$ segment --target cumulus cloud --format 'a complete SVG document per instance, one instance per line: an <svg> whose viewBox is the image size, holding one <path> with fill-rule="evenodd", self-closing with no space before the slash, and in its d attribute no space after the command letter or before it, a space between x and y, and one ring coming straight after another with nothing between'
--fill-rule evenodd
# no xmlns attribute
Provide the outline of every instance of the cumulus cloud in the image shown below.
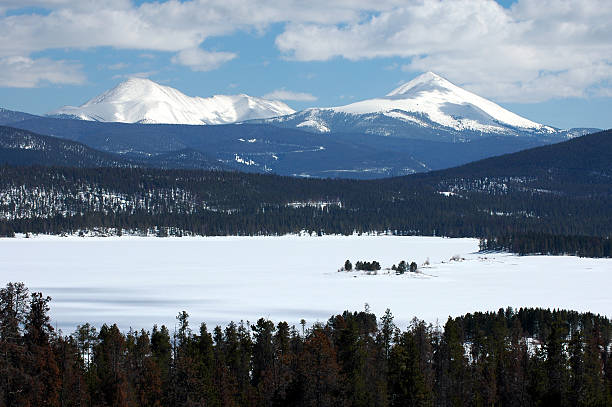
<svg viewBox="0 0 612 407"><path fill-rule="evenodd" d="M263 98L274 100L295 101L316 101L317 97L309 93L295 92L282 88L273 91L264 95Z"/></svg>
<svg viewBox="0 0 612 407"><path fill-rule="evenodd" d="M196 48L192 48L190 49L182 50L171 59L173 63L187 66L193 70L203 72L213 70L218 68L225 63L237 58L237 54L229 52L211 52Z"/></svg>
<svg viewBox="0 0 612 407"><path fill-rule="evenodd" d="M65 61L56 61L45 58L33 59L26 57L5 57L0 59L0 86L6 87L27 88L37 87L49 83L75 85L84 83L86 79L79 66Z"/></svg>
<svg viewBox="0 0 612 407"><path fill-rule="evenodd" d="M504 9L492 0L423 0L377 14L358 22L344 25L289 24L284 32L276 38L276 45L287 58L300 61L323 61L338 57L354 60L388 57L401 57L408 61L401 67L407 71L434 71L480 94L503 101L537 102L552 98L581 97L604 93L612 77L612 25L608 23L612 18L612 8L607 0L521 0L509 9Z"/></svg>
<svg viewBox="0 0 612 407"><path fill-rule="evenodd" d="M346 21L357 21L365 9L369 9L365 0L339 0L335 1L315 0L308 2L297 0L278 1L272 0L245 1L241 0L204 0L147 2L137 5L131 0L3 0L0 5L0 57L29 57L32 53L53 49L86 49L98 47L110 47L121 49L174 52L173 62L201 71L211 70L236 57L234 52L213 53L198 49L207 38L226 35L242 30L252 32L261 32L271 24L289 21L300 21L321 24L334 24ZM375 10L388 9L401 2L400 0L381 0ZM44 9L45 13L7 13L7 11L23 9L29 7Z"/></svg>
<svg viewBox="0 0 612 407"><path fill-rule="evenodd" d="M402 1L396 0L382 0L374 7L367 6L368 2L359 0L313 1L288 0L281 2L274 0L206 0L146 2L136 7L131 0L82 0L78 1L56 0L10 0L5 7L25 7L34 5L51 11L47 14L19 15L4 17L0 26L0 37L7 40L0 42L0 53L30 52L53 48L85 48L101 46L129 49L142 49L162 51L177 51L198 47L208 37L224 35L240 30L255 31L263 29L274 23L291 21L321 24L332 24L355 21L367 10L377 11L390 9Z"/></svg>
<svg viewBox="0 0 612 407"><path fill-rule="evenodd" d="M274 42L283 57L298 61L323 61L335 58L354 60L393 57L403 59L400 64L405 71L416 72L432 70L469 89L500 101L538 101L555 98L609 94L612 75L612 10L608 0L520 0L507 10L492 0L314 0L306 2L299 0L200 0L147 2L137 5L131 0L2 0L0 12L34 5L47 11L41 14L0 15L0 58L30 57L33 53L51 49L85 49L102 46L146 52L159 51L174 53L173 62L201 71L215 69L236 57L235 49L224 52L203 51L202 46L208 38L229 35L237 31L260 33L273 24L282 23L284 28Z"/></svg>

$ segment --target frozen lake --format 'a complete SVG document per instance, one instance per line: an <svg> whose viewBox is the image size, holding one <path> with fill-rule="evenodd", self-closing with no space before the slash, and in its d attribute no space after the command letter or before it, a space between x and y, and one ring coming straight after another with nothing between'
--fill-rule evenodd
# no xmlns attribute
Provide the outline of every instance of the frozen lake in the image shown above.
<svg viewBox="0 0 612 407"><path fill-rule="evenodd" d="M280 237L224 237L168 238L118 237L110 238L46 237L0 239L0 282L3 286L10 281L22 281L33 291L41 291L54 299L51 303L53 322L65 332L72 332L77 324L115 322L126 331L129 327L150 329L154 323L168 325L172 330L177 312L186 309L194 326L204 321L211 325L243 320L253 321L263 316L276 321L284 320L297 325L302 317L309 323L327 320L331 315L346 310L362 310L366 302L379 317L389 307L401 328L414 317L444 323L449 315L455 316L474 311L496 310L501 307L535 306L572 309L612 315L612 300L609 289L612 284L612 259L583 259L569 256L553 257L539 256L521 257L505 254L479 254L477 240L424 237L362 236L337 236L315 237L284 236ZM422 269L423 274L399 276L382 272L378 275L338 272L345 260L378 260L384 268L405 260L423 264L429 258L431 265ZM457 253L466 260L458 262L448 262Z"/></svg>

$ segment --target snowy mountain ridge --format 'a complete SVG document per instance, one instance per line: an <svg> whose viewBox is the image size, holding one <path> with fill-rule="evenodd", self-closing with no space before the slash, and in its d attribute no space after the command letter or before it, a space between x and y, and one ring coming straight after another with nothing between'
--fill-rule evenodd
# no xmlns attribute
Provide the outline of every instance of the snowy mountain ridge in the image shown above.
<svg viewBox="0 0 612 407"><path fill-rule="evenodd" d="M556 135L559 130L522 117L490 101L460 87L432 72L426 72L383 96L365 100L342 106L323 108L311 108L286 116L262 120L264 122L285 127L294 127L319 133L338 132L354 132L401 136L425 129L435 130L439 137L443 131L454 137L462 133L481 134L516 135L531 134Z"/></svg>
<svg viewBox="0 0 612 407"><path fill-rule="evenodd" d="M188 96L174 88L158 84L148 79L138 78L131 78L77 107L65 106L48 114L51 116L66 117L92 121L158 124L190 124L194 125L211 124L225 124L254 119L260 119L291 114L295 111L284 103L242 94L236 95L217 95L206 98Z"/></svg>

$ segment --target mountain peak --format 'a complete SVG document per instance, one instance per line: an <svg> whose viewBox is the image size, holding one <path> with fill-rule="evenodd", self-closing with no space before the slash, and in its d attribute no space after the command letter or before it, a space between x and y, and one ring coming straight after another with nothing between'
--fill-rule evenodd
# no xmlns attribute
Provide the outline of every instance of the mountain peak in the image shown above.
<svg viewBox="0 0 612 407"><path fill-rule="evenodd" d="M140 100L164 100L169 93L174 93L185 97L187 96L175 89L161 85L147 78L134 77L130 77L109 90L95 97L81 106L88 106L103 103L106 101L110 101L114 103L139 99Z"/></svg>
<svg viewBox="0 0 612 407"><path fill-rule="evenodd" d="M409 94L427 90L431 90L436 88L453 89L458 87L449 81L433 72L429 71L420 75L408 82L403 84L386 95L387 97L391 97Z"/></svg>
<svg viewBox="0 0 612 407"><path fill-rule="evenodd" d="M125 89L137 87L139 88L156 87L163 87L162 85L155 82L147 78L137 77L130 77L116 85L113 89Z"/></svg>
<svg viewBox="0 0 612 407"><path fill-rule="evenodd" d="M299 127L312 128L318 131L334 131L333 126L320 116L326 112L340 113L353 116L352 121L356 121L360 115L365 123L369 123L368 131L383 134L393 134L398 123L405 122L409 126L427 127L469 133L514 135L518 134L540 132L544 134L554 133L555 129L529 120L507 110L495 103L458 86L430 71L422 74L395 89L385 96L364 100L346 105L328 108L322 113L316 109L303 112L304 121L296 125ZM381 120L380 124L374 125L372 120ZM396 122L392 125L387 125L390 119Z"/></svg>
<svg viewBox="0 0 612 407"><path fill-rule="evenodd" d="M268 118L290 114L295 111L282 102L249 96L244 94L236 95L217 95L207 98L187 96L178 90L168 86L162 85L145 78L131 77L105 92L97 96L78 107L66 106L51 113L51 115L66 115L86 120L110 122L143 123L188 124L198 125L207 124L227 124L246 120Z"/></svg>

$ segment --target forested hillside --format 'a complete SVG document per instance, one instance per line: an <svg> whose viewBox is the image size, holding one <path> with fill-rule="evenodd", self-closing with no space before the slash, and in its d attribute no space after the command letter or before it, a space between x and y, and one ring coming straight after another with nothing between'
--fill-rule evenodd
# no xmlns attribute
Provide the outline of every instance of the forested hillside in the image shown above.
<svg viewBox="0 0 612 407"><path fill-rule="evenodd" d="M24 130L4 126L0 126L0 164L18 166L30 166L34 165L45 166L80 167L141 167L164 168L213 169L219 170L224 169L231 169L198 150L185 149L155 154L119 154L100 151L89 147L81 143L55 137L41 135Z"/></svg>
<svg viewBox="0 0 612 407"><path fill-rule="evenodd" d="M612 233L612 132L608 131L559 144L479 162L455 169L421 175L370 181L313 179L214 171L162 170L139 168L82 168L0 167L0 232L8 236L15 232L70 233L95 229L105 233L129 232L166 234L241 235L297 233L303 230L320 233L386 232L400 234L489 237L508 233L541 232L553 234L609 237ZM531 163L524 171L523 162Z"/></svg>
<svg viewBox="0 0 612 407"><path fill-rule="evenodd" d="M535 192L546 192L551 194L593 196L612 194L612 129L572 139L565 142L526 150L519 152L486 159L454 168L417 176L426 179L437 179L451 187L453 179L457 181L457 189L474 189L475 186L469 187L466 181L487 180L493 182L500 181L510 188L523 189L531 188Z"/></svg>
<svg viewBox="0 0 612 407"><path fill-rule="evenodd" d="M509 234L481 239L480 245L481 251L507 251L523 255L537 254L550 255L575 255L583 257L612 257L612 241L609 237L605 238L592 236L561 236L535 232L529 233L519 233Z"/></svg>
<svg viewBox="0 0 612 407"><path fill-rule="evenodd" d="M23 130L0 126L0 163L5 164L19 166L44 165L49 166L98 167L128 167L136 164L115 155L98 151L79 143L47 136L43 136Z"/></svg>
<svg viewBox="0 0 612 407"><path fill-rule="evenodd" d="M73 334L55 332L49 316L51 299L40 293L30 294L22 283L9 283L0 293L0 373L0 405L7 406L231 406L541 406L609 406L612 402L612 325L606 317L569 311L536 309L500 310L496 313L476 313L448 319L442 328L415 319L407 329L395 326L390 310L378 319L369 310L332 315L327 322L295 326L262 318L255 322L231 323L225 327L191 326L187 312L179 312L175 328L154 326L151 330L123 332L111 323L98 329L86 323L79 325Z"/></svg>
<svg viewBox="0 0 612 407"><path fill-rule="evenodd" d="M281 128L267 124L238 124L199 126L185 125L109 123L39 117L20 121L10 125L37 133L79 142L97 150L139 158L188 149L195 150L240 171L289 175L369 179L409 174L461 165L475 160L559 141L565 138L527 137L513 137L493 136L467 143L441 142L437 137L409 140L377 134L353 133L314 134L298 129ZM204 168L193 165L188 167L189 160L185 160L182 168Z"/></svg>

